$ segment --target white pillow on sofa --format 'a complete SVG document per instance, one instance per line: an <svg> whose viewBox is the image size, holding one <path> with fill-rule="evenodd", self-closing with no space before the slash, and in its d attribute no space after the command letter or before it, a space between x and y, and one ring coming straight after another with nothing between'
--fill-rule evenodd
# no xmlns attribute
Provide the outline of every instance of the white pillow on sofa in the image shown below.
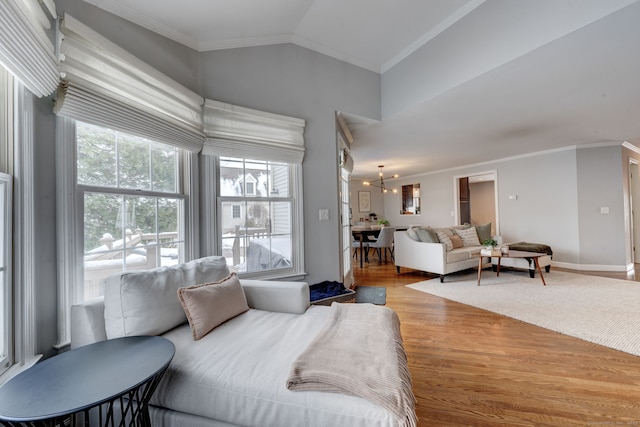
<svg viewBox="0 0 640 427"><path fill-rule="evenodd" d="M476 229L473 227L462 229L453 229L454 233L459 236L462 240L465 247L476 246L480 246L480 244Z"/></svg>
<svg viewBox="0 0 640 427"><path fill-rule="evenodd" d="M224 257L216 256L198 259L180 265L143 271L121 273L108 277L105 282L104 293L105 317L105 327L108 339L137 335L159 335L188 321L176 291L181 287L217 281L229 276L230 272Z"/></svg>

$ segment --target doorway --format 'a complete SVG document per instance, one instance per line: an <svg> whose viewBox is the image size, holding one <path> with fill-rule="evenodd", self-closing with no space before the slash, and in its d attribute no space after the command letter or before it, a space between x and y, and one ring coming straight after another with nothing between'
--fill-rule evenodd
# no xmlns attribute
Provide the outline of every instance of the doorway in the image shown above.
<svg viewBox="0 0 640 427"><path fill-rule="evenodd" d="M460 224L469 223L475 225L491 223L492 231L492 235L498 235L499 233L497 194L497 173L494 171L476 174L456 177L454 185L456 195L455 206L455 218L456 224Z"/></svg>

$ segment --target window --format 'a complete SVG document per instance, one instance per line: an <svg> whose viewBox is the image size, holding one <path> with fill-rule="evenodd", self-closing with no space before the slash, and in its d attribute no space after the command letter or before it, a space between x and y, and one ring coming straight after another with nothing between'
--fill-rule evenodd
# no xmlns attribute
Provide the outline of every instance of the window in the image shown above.
<svg viewBox="0 0 640 427"><path fill-rule="evenodd" d="M304 275L304 237L302 183L302 165L304 154L304 120L205 99L203 117L205 139L200 163L202 175L200 207L201 255L223 255L229 264L243 277L268 279L277 278L299 279Z"/></svg>
<svg viewBox="0 0 640 427"><path fill-rule="evenodd" d="M292 269L294 261L292 232L293 228L294 199L292 195L292 168L288 163L228 157L219 157L219 204L222 253L228 264L240 273L247 273L271 270Z"/></svg>
<svg viewBox="0 0 640 427"><path fill-rule="evenodd" d="M179 191L179 149L119 132L83 123L76 122L77 179L78 189L82 195L83 274L84 285L80 291L83 300L102 295L102 282L105 277L121 271L146 269L180 263L184 258L184 200Z"/></svg>

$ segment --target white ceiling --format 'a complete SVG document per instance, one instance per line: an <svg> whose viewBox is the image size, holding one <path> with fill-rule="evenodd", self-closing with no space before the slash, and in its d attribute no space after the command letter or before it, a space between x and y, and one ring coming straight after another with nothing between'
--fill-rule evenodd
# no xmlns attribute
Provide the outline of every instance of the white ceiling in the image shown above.
<svg viewBox="0 0 640 427"><path fill-rule="evenodd" d="M640 140L640 9L634 0L228 0L182 0L178 3L168 0L84 0L199 51L280 43L294 43L382 74L383 94L383 121L374 121L343 112L355 139L351 150L355 161L354 176L375 176L379 164L385 164L385 173L405 176L570 146ZM417 81L422 86L404 95L405 105L385 111L385 102L396 94L385 92L385 84L408 56L417 51L427 56L429 82ZM450 49L428 49L449 36L462 35L463 42Z"/></svg>

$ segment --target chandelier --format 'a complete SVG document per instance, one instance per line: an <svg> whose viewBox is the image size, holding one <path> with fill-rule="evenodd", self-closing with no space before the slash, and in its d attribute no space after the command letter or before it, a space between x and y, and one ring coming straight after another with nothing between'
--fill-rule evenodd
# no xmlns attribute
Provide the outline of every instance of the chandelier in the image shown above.
<svg viewBox="0 0 640 427"><path fill-rule="evenodd" d="M381 193L386 193L390 191L397 194L397 189L393 188L388 188L386 187L382 170L384 166L379 164L379 178L375 180L369 181L364 181L362 185L369 186L373 186L381 189ZM386 179L396 178L400 175L396 174Z"/></svg>

